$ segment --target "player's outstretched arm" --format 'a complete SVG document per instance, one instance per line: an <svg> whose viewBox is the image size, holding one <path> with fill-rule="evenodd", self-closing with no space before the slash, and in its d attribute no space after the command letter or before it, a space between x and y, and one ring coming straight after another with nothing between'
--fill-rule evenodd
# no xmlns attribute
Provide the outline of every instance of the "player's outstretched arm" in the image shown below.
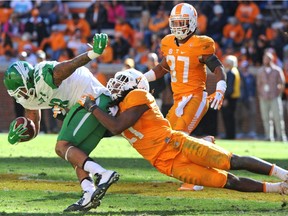
<svg viewBox="0 0 288 216"><path fill-rule="evenodd" d="M119 134L128 128L134 125L142 115L143 113L149 109L149 107L145 104L137 106L132 107L121 113L115 117L114 117L103 111L97 106L97 99L96 101L90 97L88 96L84 96L79 102L87 111L92 113L99 121L103 126L115 135Z"/></svg>
<svg viewBox="0 0 288 216"><path fill-rule="evenodd" d="M53 73L54 84L58 86L62 83L61 82L71 75L76 69L86 64L90 61L100 56L103 52L108 42L108 35L104 33L100 33L102 34L95 34L93 38L93 45L92 50L90 50L82 54L77 56L73 59L62 62L55 66Z"/></svg>

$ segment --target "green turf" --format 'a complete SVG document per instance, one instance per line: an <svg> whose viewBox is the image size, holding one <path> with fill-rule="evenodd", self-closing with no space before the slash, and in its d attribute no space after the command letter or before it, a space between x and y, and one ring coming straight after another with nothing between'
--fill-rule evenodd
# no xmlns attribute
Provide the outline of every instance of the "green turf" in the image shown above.
<svg viewBox="0 0 288 216"><path fill-rule="evenodd" d="M146 161L121 137L104 138L97 148L92 152L91 157L108 169L116 170L120 173L121 177L118 183L111 186L100 206L86 215L206 215L288 215L288 209L285 205L286 197L276 194L250 193L244 193L222 189L205 188L202 192L181 192L177 191L180 182L157 172L150 164ZM40 135L35 139L29 142L19 144L14 146L7 143L7 134L0 134L1 149L0 154L0 215L63 215L62 210L80 197L80 188L78 184L72 167L65 161L59 158L54 151L56 135ZM231 141L217 140L216 143L237 154L257 156L287 168L288 164L288 149L286 144L255 141ZM278 179L240 171L235 172L235 174L260 179L274 181Z"/></svg>

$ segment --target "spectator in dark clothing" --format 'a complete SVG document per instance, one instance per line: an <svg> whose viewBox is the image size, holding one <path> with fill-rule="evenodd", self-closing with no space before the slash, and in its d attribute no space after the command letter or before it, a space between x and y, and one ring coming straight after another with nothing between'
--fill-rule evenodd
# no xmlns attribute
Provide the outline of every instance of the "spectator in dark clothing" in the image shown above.
<svg viewBox="0 0 288 216"><path fill-rule="evenodd" d="M224 10L222 6L220 5L216 5L213 7L213 11L214 15L212 19L208 20L207 35L211 37L219 44L221 44L221 42L223 35L223 30L224 26L226 23L226 18L224 15Z"/></svg>
<svg viewBox="0 0 288 216"><path fill-rule="evenodd" d="M125 55L127 55L129 53L130 45L122 36L120 32L115 32L115 36L114 40L111 44L111 46L113 50L113 61L118 63L122 61Z"/></svg>
<svg viewBox="0 0 288 216"><path fill-rule="evenodd" d="M284 60L283 57L283 48L287 43L288 42L287 31L285 34L283 27L284 27L282 23L280 24L272 25L272 27L274 30L274 37L270 42L270 47L273 47L275 50L278 58L282 61Z"/></svg>
<svg viewBox="0 0 288 216"><path fill-rule="evenodd" d="M240 74L237 68L238 64L236 56L231 55L227 55L229 56L226 56L223 62L224 67L227 74L227 88L225 93L224 98L222 109L222 114L225 131L225 139L235 139L236 137L236 125L235 114L237 103L237 101L240 96L240 85L241 81Z"/></svg>
<svg viewBox="0 0 288 216"><path fill-rule="evenodd" d="M254 43L256 43L260 35L263 35L267 37L267 28L266 24L265 24L263 19L263 15L259 14L256 18L255 23L252 24L250 28L249 27L246 33L246 39L253 39Z"/></svg>
<svg viewBox="0 0 288 216"><path fill-rule="evenodd" d="M104 28L109 24L105 23L107 22L107 12L105 8L103 6L101 2L97 1L96 2L91 4L87 9L85 14L85 18L88 22L92 30L96 30L99 34L100 33L102 28L104 27Z"/></svg>
<svg viewBox="0 0 288 216"><path fill-rule="evenodd" d="M256 118L255 120L256 112L256 79L254 75L250 73L249 68L249 64L247 60L243 60L245 61L242 61L239 67L241 79L241 95L238 102L237 107L236 123L237 129L237 138L247 137L248 138L257 138L256 129ZM245 127L244 122L248 123ZM247 135L244 135L245 132L247 132Z"/></svg>
<svg viewBox="0 0 288 216"><path fill-rule="evenodd" d="M51 26L58 23L59 21L59 14L57 13L58 11L58 3L57 1L43 0L39 0L41 1L36 1L35 7L39 10L40 15L43 19L47 19L48 21L49 22L45 24L49 24Z"/></svg>
<svg viewBox="0 0 288 216"><path fill-rule="evenodd" d="M36 41L38 46L40 46L41 43L44 38L49 36L48 34L47 27L46 23L44 21L39 15L39 10L35 8L31 11L31 16L27 22L25 24L25 28L24 26L25 32L29 32L32 36L32 41Z"/></svg>

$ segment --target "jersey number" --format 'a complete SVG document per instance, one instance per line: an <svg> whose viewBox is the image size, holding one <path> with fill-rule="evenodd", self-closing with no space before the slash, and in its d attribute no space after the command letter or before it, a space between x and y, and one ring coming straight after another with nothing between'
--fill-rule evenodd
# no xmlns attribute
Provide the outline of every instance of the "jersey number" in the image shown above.
<svg viewBox="0 0 288 216"><path fill-rule="evenodd" d="M63 100L56 98L54 98L50 100L49 106L54 107L56 105L62 108L67 108L68 106L69 101L67 100L63 101Z"/></svg>
<svg viewBox="0 0 288 216"><path fill-rule="evenodd" d="M189 82L188 81L189 63L189 57L183 56L177 56L177 60L175 60L175 56L171 55L167 55L166 58L168 63L169 60L171 63L170 67L171 73L171 82L177 82L177 81L181 82L181 80L177 80L176 76L175 63L177 61L181 62L182 61L184 63L183 72L182 82L185 83Z"/></svg>
<svg viewBox="0 0 288 216"><path fill-rule="evenodd" d="M138 140L143 138L144 136L142 133L136 130L132 127L128 128L129 131L134 135L136 136L131 138L130 139L125 136L124 132L123 131L122 136L126 138L132 146L133 144L134 143Z"/></svg>

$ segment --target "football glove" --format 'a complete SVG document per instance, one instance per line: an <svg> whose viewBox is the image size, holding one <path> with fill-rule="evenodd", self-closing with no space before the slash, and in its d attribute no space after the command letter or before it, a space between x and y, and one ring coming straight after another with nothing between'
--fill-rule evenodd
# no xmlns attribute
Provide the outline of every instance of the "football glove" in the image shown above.
<svg viewBox="0 0 288 216"><path fill-rule="evenodd" d="M221 109L222 104L224 99L224 94L226 90L227 86L226 82L223 80L219 80L221 81L217 82L216 90L217 91L209 96L208 97L209 102L211 103L210 107L213 109L217 110Z"/></svg>
<svg viewBox="0 0 288 216"><path fill-rule="evenodd" d="M104 50L107 45L108 41L108 35L104 33L98 34L96 33L93 38L93 51L98 54L100 55L102 54Z"/></svg>
<svg viewBox="0 0 288 216"><path fill-rule="evenodd" d="M87 110L89 112L93 112L94 109L98 108L97 104L96 103L95 98L91 95L84 95L78 102L79 104L85 108L85 110Z"/></svg>
<svg viewBox="0 0 288 216"><path fill-rule="evenodd" d="M22 135L28 130L23 124L19 124L16 128L16 120L13 120L10 125L9 130L8 137L8 141L10 144L14 144L20 142L21 139L25 139L29 137L29 135Z"/></svg>

